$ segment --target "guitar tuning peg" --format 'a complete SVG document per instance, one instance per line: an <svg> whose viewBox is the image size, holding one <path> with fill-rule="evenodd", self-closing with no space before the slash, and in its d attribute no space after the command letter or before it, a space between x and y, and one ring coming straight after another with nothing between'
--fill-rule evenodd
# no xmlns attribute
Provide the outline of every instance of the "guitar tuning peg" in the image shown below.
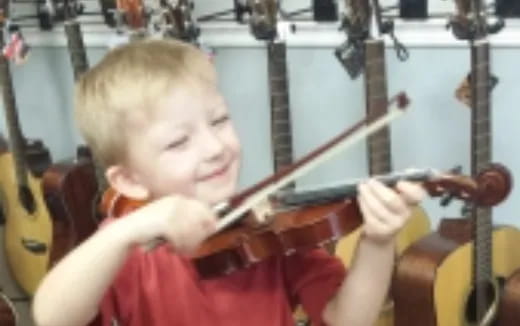
<svg viewBox="0 0 520 326"><path fill-rule="evenodd" d="M469 216L473 208L472 204L470 203L465 203L461 209L461 215L464 216Z"/></svg>
<svg viewBox="0 0 520 326"><path fill-rule="evenodd" d="M462 173L462 166L460 165L458 165L449 170L450 172L451 173L457 175Z"/></svg>
<svg viewBox="0 0 520 326"><path fill-rule="evenodd" d="M440 205L443 207L445 207L449 205L455 197L453 194L449 193L444 195L443 195L440 200Z"/></svg>

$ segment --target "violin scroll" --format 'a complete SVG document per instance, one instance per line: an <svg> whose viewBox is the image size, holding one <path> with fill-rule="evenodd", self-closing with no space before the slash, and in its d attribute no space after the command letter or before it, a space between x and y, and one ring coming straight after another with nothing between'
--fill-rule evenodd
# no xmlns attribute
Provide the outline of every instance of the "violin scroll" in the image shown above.
<svg viewBox="0 0 520 326"><path fill-rule="evenodd" d="M466 176L450 173L433 178L424 182L423 186L432 197L444 195L448 195L450 198L457 198L466 201L470 201L479 206L494 206L499 204L505 200L510 194L512 187L512 178L507 168L500 164L494 163L484 169L474 178Z"/></svg>
<svg viewBox="0 0 520 326"><path fill-rule="evenodd" d="M510 193L512 189L512 178L510 172L505 166L496 163L479 173L476 179L479 186L477 202L484 206L494 206L504 201Z"/></svg>

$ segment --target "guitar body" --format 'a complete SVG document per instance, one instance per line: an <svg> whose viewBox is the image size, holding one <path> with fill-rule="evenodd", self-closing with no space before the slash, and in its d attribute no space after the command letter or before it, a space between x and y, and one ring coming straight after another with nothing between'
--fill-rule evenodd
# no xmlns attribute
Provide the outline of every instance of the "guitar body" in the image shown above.
<svg viewBox="0 0 520 326"><path fill-rule="evenodd" d="M0 291L0 325L3 326L17 326L19 325L18 318L15 308L13 304L5 294Z"/></svg>
<svg viewBox="0 0 520 326"><path fill-rule="evenodd" d="M47 271L50 249L52 245L52 223L43 196L41 184L41 179L34 177L31 172L27 174L28 189L32 192L35 204L35 211L30 214L20 203L18 193L18 186L15 174L13 155L7 151L3 151L0 155L0 190L3 214L6 220L5 225L5 247L7 260L13 277L27 294L33 295L39 282Z"/></svg>
<svg viewBox="0 0 520 326"><path fill-rule="evenodd" d="M518 325L520 318L520 269L518 269L508 278L504 286L503 293L500 302L497 319L496 326L514 326Z"/></svg>
<svg viewBox="0 0 520 326"><path fill-rule="evenodd" d="M420 207L417 207L413 210L412 215L407 223L398 234L396 238L396 252L397 258L412 244L414 243L430 232L430 222L428 217L424 210ZM361 232L361 227L359 229L342 238L342 239L337 242L335 250L336 255L340 257L346 267L350 266L358 243ZM377 326L390 326L394 325L394 321L393 302L388 299L383 308L377 321L374 325Z"/></svg>
<svg viewBox="0 0 520 326"><path fill-rule="evenodd" d="M47 170L43 176L42 186L45 200L52 217L52 247L50 255L50 268L71 250L92 234L96 229L98 224L95 204L98 191L94 166L89 158L78 157L76 160L62 161L55 163Z"/></svg>
<svg viewBox="0 0 520 326"><path fill-rule="evenodd" d="M393 283L392 291L395 302L395 324L401 326L423 325L428 326L453 326L470 325L467 308L473 285L472 275L473 257L473 244L471 235L472 225L469 220L442 220L439 231L426 236L410 246L403 254L398 264ZM498 283L509 276L520 267L520 253L517 249L520 244L520 231L512 227L501 226L493 228L492 237L492 263L493 277ZM491 301L496 303L499 299L499 295L490 293Z"/></svg>
<svg viewBox="0 0 520 326"><path fill-rule="evenodd" d="M386 105L388 98L384 41L380 39L369 39L364 40L364 67L365 99L367 111L367 115L380 113L386 111ZM370 175L379 175L392 173L391 140L389 128L385 127L367 138L368 167ZM421 207L416 207L413 211L408 223L401 229L396 238L396 259L400 256L410 245L430 232L430 224L428 216ZM362 228L338 241L335 250L336 255L340 257L346 266L350 266L357 247ZM390 326L394 325L393 301L390 293L375 324L377 326ZM369 4L353 2L349 5L356 9L361 16L353 19L355 21L362 17L368 19L370 10L365 7Z"/></svg>

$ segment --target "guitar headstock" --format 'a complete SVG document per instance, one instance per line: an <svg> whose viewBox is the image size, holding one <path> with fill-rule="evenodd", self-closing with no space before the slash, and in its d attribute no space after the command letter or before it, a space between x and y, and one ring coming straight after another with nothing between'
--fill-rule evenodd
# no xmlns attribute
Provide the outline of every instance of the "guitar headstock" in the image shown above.
<svg viewBox="0 0 520 326"><path fill-rule="evenodd" d="M117 27L120 28L124 25L128 26L132 30L137 31L142 30L146 28L147 20L145 13L145 8L144 4L142 0L115 0L116 8L114 12Z"/></svg>
<svg viewBox="0 0 520 326"><path fill-rule="evenodd" d="M170 37L193 43L195 44L200 34L200 28L197 26L192 14L194 6L193 1L187 0L159 0L159 15L158 22L154 23L156 29L162 31L161 34L166 37Z"/></svg>
<svg viewBox="0 0 520 326"><path fill-rule="evenodd" d="M346 30L353 34L353 35L368 36L371 11L370 0L345 0L345 5L346 11L344 12L343 17L341 24L341 28Z"/></svg>
<svg viewBox="0 0 520 326"><path fill-rule="evenodd" d="M363 70L365 60L364 45L365 40L372 38L378 38L383 34L388 34L393 40L398 59L402 61L406 60L409 56L408 51L403 44L399 42L394 34L394 24L392 20L382 20L382 9L378 0L345 0L346 13L344 13L340 29L346 30L347 40L335 49L334 54L352 79L357 79Z"/></svg>
<svg viewBox="0 0 520 326"><path fill-rule="evenodd" d="M39 22L39 25L42 30L52 30L56 23L77 18L84 10L84 5L78 0L45 0L45 1L37 3L37 18Z"/></svg>
<svg viewBox="0 0 520 326"><path fill-rule="evenodd" d="M486 16L486 8L484 0L454 0L456 7L456 13L450 17L446 27L451 28L454 35L457 39L464 40L473 40L484 37L489 34L495 34L502 30L505 25L504 19L500 18L493 24L488 23Z"/></svg>
<svg viewBox="0 0 520 326"><path fill-rule="evenodd" d="M105 24L112 28L115 28L118 33L122 34L126 28L130 30L133 37L145 36L150 14L146 12L146 8L142 0L99 0L101 11Z"/></svg>
<svg viewBox="0 0 520 326"><path fill-rule="evenodd" d="M265 40L270 41L275 39L277 35L277 18L279 2L278 0L247 0L246 4L248 13L250 13L250 17L249 22L250 30L254 37L259 40Z"/></svg>
<svg viewBox="0 0 520 326"><path fill-rule="evenodd" d="M37 1L37 16L40 28L45 31L52 30L54 26L57 16L57 6L55 0L46 0L42 1Z"/></svg>
<svg viewBox="0 0 520 326"><path fill-rule="evenodd" d="M341 20L340 30L346 30L347 40L340 45L335 49L334 54L343 67L347 72L352 80L359 77L363 70L365 57L364 50L364 42L369 36L369 27L370 9L369 0L345 0L345 11Z"/></svg>

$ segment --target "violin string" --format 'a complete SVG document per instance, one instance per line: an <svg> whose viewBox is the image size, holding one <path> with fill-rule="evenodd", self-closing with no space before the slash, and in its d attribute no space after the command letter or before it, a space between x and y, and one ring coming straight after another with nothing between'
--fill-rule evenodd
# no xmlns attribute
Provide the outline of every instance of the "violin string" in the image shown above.
<svg viewBox="0 0 520 326"><path fill-rule="evenodd" d="M365 125L359 129L355 131L348 137L323 153L317 158L306 164L304 164L287 175L274 182L247 199L228 214L218 221L216 231L217 233L242 217L244 213L256 205L262 200L279 189L303 175L307 173L314 168L325 161L329 160L348 147L355 143L364 139L369 135L375 132L388 124L393 120L405 114L403 109L393 108L388 113L377 119L369 125Z"/></svg>

